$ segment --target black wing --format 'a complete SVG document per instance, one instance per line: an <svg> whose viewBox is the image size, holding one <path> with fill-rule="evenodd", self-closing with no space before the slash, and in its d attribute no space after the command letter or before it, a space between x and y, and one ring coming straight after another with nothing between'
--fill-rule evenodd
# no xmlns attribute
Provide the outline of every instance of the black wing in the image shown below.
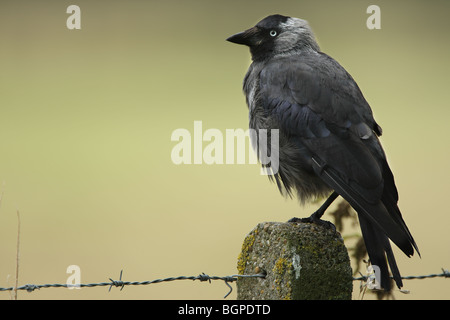
<svg viewBox="0 0 450 320"><path fill-rule="evenodd" d="M352 77L333 59L321 52L314 56L291 57L275 60L266 66L260 73L260 90L258 98L267 115L277 118L281 130L302 148L306 147L312 156L311 161L314 171L326 183L350 203L358 213L364 239L372 264L380 267L382 275L382 286L386 289L390 289L385 253L398 286L402 285L401 280L387 236L408 256L412 255L417 247L402 217L397 205L398 195L393 176L387 163L385 155L377 136L381 134L381 129L375 121L370 108Z"/></svg>

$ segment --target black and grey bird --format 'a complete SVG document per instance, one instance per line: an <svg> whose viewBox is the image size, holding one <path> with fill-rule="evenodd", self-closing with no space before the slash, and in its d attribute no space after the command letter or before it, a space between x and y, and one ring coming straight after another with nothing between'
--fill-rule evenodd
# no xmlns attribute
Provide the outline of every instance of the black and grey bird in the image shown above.
<svg viewBox="0 0 450 320"><path fill-rule="evenodd" d="M296 193L301 202L325 196L329 197L322 206L308 218L300 220L321 223L320 218L328 207L340 194L357 212L365 244L371 264L379 267L381 275L381 287L389 292L391 288L388 264L398 287L402 287L402 281L389 240L396 244L407 256L412 256L415 250L419 253L417 246L401 215L398 205L398 192L383 149L378 138L382 133L382 129L375 121L370 107L355 81L339 63L325 53L321 52L311 29L305 20L279 15L272 15L263 19L252 28L229 37L227 41L248 46L252 57L252 62L245 77L243 87L249 111L249 123L251 129L279 129L279 169L270 176L277 184L283 194Z"/></svg>

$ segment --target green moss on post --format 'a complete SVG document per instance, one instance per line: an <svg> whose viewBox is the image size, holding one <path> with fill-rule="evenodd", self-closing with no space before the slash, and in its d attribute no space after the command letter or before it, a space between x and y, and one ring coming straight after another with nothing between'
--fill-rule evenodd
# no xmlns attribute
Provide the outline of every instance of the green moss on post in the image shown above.
<svg viewBox="0 0 450 320"><path fill-rule="evenodd" d="M256 278L239 278L237 282L237 299L242 300L262 299L279 300L283 299L292 300L315 299L331 300L338 299L351 299L352 289L352 272L347 250L339 233L313 224L303 223L287 223L265 222L259 224L246 236L238 260L238 274L255 274L263 271L267 273L266 279Z"/></svg>

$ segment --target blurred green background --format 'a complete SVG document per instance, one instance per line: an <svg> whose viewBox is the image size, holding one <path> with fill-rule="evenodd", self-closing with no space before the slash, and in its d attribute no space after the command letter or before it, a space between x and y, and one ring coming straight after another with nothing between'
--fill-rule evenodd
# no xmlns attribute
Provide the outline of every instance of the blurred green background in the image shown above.
<svg viewBox="0 0 450 320"><path fill-rule="evenodd" d="M0 189L2 196L0 211L0 287L14 286L18 209L21 217L20 264L19 284L66 283L66 268L73 264L81 267L81 283L100 282L118 278L120 270L124 269L124 281L140 281L183 275L208 274L222 276L236 273L236 261L245 235L261 221L285 221L292 217L309 215L318 206L314 204L301 208L297 201L284 199L255 165L174 165L171 160L171 133L178 128L193 130L194 120L203 120L203 129L216 128L221 130L248 127L248 114L241 88L244 75L250 62L248 49L225 42L227 37L253 25L265 16L276 13L303 18L309 21L323 50L341 63L357 81L384 131L382 138L400 193L400 207L422 253L422 257L407 258L396 248L397 261L403 275L421 275L441 272L441 267L450 268L448 182L450 178L449 37L448 1L191 1L0 1ZM181 281L111 290L104 287L77 290L43 289L30 293L19 291L19 299L220 299L229 291L223 282L207 283ZM405 280L405 287L411 294L394 293L397 299L450 299L448 279ZM366 7L375 3L381 7L381 30L368 30ZM68 30L66 9L71 3L81 7L81 30ZM359 283L354 282L354 298L358 299ZM0 299L10 299L10 293L2 292Z"/></svg>

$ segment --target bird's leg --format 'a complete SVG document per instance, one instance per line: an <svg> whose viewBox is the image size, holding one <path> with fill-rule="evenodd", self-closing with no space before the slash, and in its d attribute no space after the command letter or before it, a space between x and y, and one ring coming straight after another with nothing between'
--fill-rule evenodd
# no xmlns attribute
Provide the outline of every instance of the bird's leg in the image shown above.
<svg viewBox="0 0 450 320"><path fill-rule="evenodd" d="M327 228L330 228L335 230L335 226L330 222L322 220L321 219L322 216L326 210L333 202L339 195L338 193L334 192L333 192L321 206L318 210L313 213L310 217L306 218L293 218L288 221L289 222L315 223L316 224L321 225Z"/></svg>

